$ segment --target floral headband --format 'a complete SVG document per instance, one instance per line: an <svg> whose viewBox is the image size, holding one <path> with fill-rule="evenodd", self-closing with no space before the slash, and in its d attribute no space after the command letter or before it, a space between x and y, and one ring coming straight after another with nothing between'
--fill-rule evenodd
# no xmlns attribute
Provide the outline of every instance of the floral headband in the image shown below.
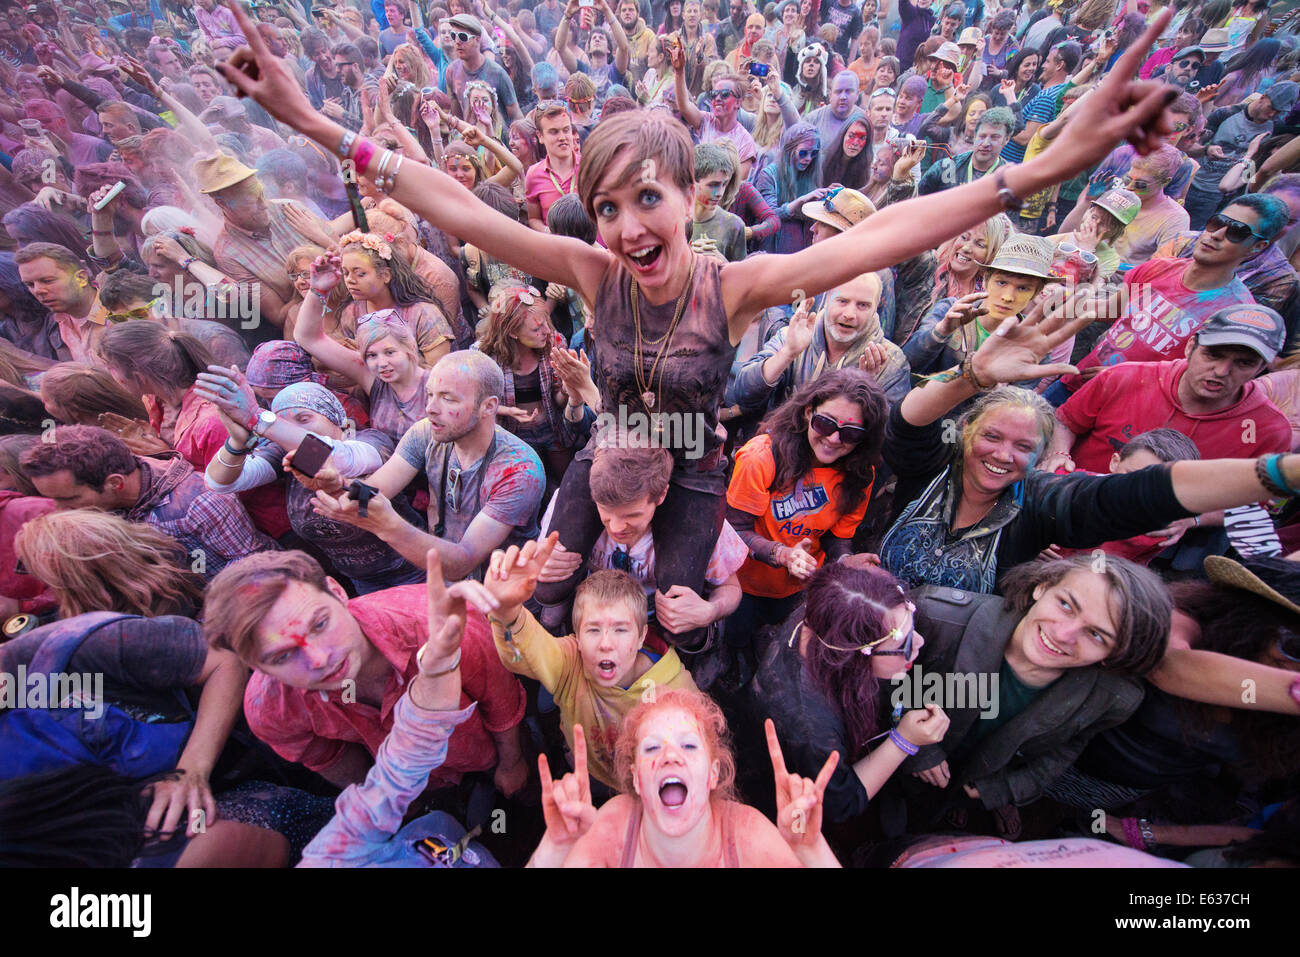
<svg viewBox="0 0 1300 957"><path fill-rule="evenodd" d="M396 238L391 234L384 234L382 239L376 235L355 230L338 239L340 247L344 247L354 244L358 244L375 253L383 260L391 260L393 256L392 242Z"/></svg>

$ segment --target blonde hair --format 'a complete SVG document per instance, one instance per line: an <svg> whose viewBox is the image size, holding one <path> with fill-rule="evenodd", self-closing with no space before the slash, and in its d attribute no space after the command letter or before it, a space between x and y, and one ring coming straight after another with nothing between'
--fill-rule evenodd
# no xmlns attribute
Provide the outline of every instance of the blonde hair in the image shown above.
<svg viewBox="0 0 1300 957"><path fill-rule="evenodd" d="M550 322L546 299L532 290L513 283L493 286L487 319L483 327L478 346L479 351L491 358L504 370L511 370L523 346L517 339L517 334L534 310L547 319L547 326L552 332L540 352L541 356L549 355L553 346L553 328ZM528 295L533 300L531 304L521 299L521 294Z"/></svg>
<svg viewBox="0 0 1300 957"><path fill-rule="evenodd" d="M646 626L648 611L648 603L643 585L626 572L609 569L602 569L591 574L578 585L575 593L572 616L575 633L579 630L584 611L591 604L606 606L621 602L629 606L638 627Z"/></svg>
<svg viewBox="0 0 1300 957"><path fill-rule="evenodd" d="M961 437L961 447L963 456L970 453L977 431L983 419L996 410L1007 407L1029 411L1035 417L1042 438L1034 463L1051 444L1057 422L1055 410L1041 395L1020 387L1008 385L1000 385L980 395L958 421Z"/></svg>
<svg viewBox="0 0 1300 957"><path fill-rule="evenodd" d="M397 80L396 63L400 60L406 63L410 75L405 82L409 82L418 88L426 87L431 85L431 77L428 69L424 62L424 55L409 43L402 43L395 48L389 62L389 74Z"/></svg>
<svg viewBox="0 0 1300 957"><path fill-rule="evenodd" d="M201 603L202 579L176 564L185 554L174 539L146 524L131 522L111 513L93 509L76 509L45 514L25 523L14 538L15 552L30 574L46 583L55 594L61 617L70 617L88 612L106 610L152 617L173 614L192 615Z"/></svg>

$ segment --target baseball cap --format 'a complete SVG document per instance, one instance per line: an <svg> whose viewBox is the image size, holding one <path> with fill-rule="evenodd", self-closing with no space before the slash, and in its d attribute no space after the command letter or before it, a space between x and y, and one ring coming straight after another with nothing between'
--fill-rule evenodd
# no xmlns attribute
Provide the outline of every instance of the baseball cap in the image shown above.
<svg viewBox="0 0 1300 957"><path fill-rule="evenodd" d="M1300 85L1292 81L1283 81L1274 85L1263 91L1263 95L1268 98L1275 109L1284 114L1289 112L1295 105L1298 97L1300 97Z"/></svg>
<svg viewBox="0 0 1300 957"><path fill-rule="evenodd" d="M1052 279L1051 268L1055 247L1053 243L1041 237L1023 234L1017 235L1003 243L988 270L1047 279Z"/></svg>
<svg viewBox="0 0 1300 957"><path fill-rule="evenodd" d="M1194 56L1199 57L1203 62L1205 59L1205 52L1203 48L1199 46L1193 45L1177 51L1172 59L1176 61L1189 56Z"/></svg>
<svg viewBox="0 0 1300 957"><path fill-rule="evenodd" d="M1131 191L1124 189L1110 189L1091 202L1112 215L1126 226L1132 223L1139 213L1141 202L1139 197Z"/></svg>
<svg viewBox="0 0 1300 957"><path fill-rule="evenodd" d="M1248 347L1259 353L1267 361L1272 361L1283 346L1285 335L1285 322L1274 309L1255 303L1237 303L1218 310L1202 325L1196 335L1197 344L1205 346L1236 345Z"/></svg>
<svg viewBox="0 0 1300 957"><path fill-rule="evenodd" d="M931 56L932 58L946 62L955 67L959 66L962 56L961 50L956 44L946 40Z"/></svg>
<svg viewBox="0 0 1300 957"><path fill-rule="evenodd" d="M481 23L475 16L468 14L458 14L449 18L448 23L453 28L461 30L481 37L483 34L483 28Z"/></svg>
<svg viewBox="0 0 1300 957"><path fill-rule="evenodd" d="M862 221L877 210L874 205L862 192L849 188L841 187L830 191L823 200L806 203L802 209L803 215L830 226L842 232Z"/></svg>

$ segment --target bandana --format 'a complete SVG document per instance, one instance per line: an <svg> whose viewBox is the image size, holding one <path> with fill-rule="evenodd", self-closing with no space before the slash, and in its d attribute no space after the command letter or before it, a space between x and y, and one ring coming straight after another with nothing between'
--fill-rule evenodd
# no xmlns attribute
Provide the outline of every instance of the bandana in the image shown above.
<svg viewBox="0 0 1300 957"><path fill-rule="evenodd" d="M310 382L324 385L327 377L314 371L309 354L300 346L286 340L278 340L261 344L252 352L245 375L250 384L257 388L280 388L297 383Z"/></svg>
<svg viewBox="0 0 1300 957"><path fill-rule="evenodd" d="M336 426L343 428L346 421L346 415L340 401L324 386L313 382L299 382L284 388L272 402L272 411L278 414L293 409L306 409L324 416Z"/></svg>

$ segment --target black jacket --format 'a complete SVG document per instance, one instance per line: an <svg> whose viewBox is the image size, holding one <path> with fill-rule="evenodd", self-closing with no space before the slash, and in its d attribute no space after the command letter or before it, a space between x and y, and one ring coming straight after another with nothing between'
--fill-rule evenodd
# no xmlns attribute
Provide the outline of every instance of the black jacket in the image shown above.
<svg viewBox="0 0 1300 957"><path fill-rule="evenodd" d="M984 738L961 769L950 766L952 790L970 782L979 790L981 803L988 809L1031 803L1074 762L1091 739L1103 730L1120 724L1136 711L1144 696L1143 683L1135 678L1113 674L1097 667L1070 669L1032 701L1025 710ZM999 674L1007 645L1021 616L1006 608L1004 598L943 588L927 588L916 592L916 627L926 640L917 664L925 671L948 675ZM944 704L952 723L941 745L923 746L918 754L905 760L896 776L932 768L949 758L973 729L981 711L976 701L963 708L948 707L953 701Z"/></svg>

